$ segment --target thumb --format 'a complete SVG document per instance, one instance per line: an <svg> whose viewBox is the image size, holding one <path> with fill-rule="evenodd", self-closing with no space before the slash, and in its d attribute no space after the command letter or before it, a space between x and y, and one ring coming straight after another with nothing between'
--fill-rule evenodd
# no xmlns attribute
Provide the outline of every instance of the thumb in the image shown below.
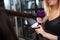
<svg viewBox="0 0 60 40"><path fill-rule="evenodd" d="M36 26L39 27L41 27L41 25Z"/></svg>

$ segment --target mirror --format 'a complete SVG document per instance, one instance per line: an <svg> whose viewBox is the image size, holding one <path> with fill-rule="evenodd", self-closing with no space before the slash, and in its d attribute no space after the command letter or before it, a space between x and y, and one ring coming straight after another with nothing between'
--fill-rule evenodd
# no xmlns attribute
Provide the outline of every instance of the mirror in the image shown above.
<svg viewBox="0 0 60 40"><path fill-rule="evenodd" d="M22 11L23 11L27 12L25 11L31 11L29 12L33 11L36 11L36 9L40 9L41 10L40 8L43 8L43 0L4 0L4 3L5 9L11 10L15 9L13 10L21 12Z"/></svg>

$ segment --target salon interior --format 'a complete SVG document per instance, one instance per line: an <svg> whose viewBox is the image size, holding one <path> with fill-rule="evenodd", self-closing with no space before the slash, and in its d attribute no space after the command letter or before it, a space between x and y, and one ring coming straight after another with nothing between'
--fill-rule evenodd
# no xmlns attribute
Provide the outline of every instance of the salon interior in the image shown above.
<svg viewBox="0 0 60 40"><path fill-rule="evenodd" d="M11 16L9 16L13 25L14 28L17 36L19 39L20 40L39 40L39 37L31 26L32 25L36 22L37 12L39 10L44 10L43 7L43 0L0 0L0 4L1 8L7 12L7 13L11 13Z"/></svg>

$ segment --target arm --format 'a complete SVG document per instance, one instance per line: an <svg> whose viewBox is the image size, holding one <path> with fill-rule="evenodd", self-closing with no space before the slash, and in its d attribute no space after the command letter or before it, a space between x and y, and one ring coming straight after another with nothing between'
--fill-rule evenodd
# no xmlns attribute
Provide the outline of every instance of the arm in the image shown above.
<svg viewBox="0 0 60 40"><path fill-rule="evenodd" d="M49 33L45 32L41 26L41 24L39 29L35 29L36 33L39 34L40 34L44 37L51 40L58 40L60 37L58 36L53 35ZM59 37L59 38L58 39L58 37Z"/></svg>
<svg viewBox="0 0 60 40"><path fill-rule="evenodd" d="M57 36L44 32L44 35L42 32L42 35L46 38L47 38L51 40L58 40L58 36Z"/></svg>

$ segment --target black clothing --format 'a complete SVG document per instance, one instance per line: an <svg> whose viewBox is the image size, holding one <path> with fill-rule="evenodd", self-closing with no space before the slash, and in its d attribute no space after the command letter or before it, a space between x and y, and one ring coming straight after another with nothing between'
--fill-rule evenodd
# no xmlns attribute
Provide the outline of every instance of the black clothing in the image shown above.
<svg viewBox="0 0 60 40"><path fill-rule="evenodd" d="M45 31L51 34L58 36L58 40L60 40L60 16L58 16L58 17L50 21L48 19L45 23Z"/></svg>

